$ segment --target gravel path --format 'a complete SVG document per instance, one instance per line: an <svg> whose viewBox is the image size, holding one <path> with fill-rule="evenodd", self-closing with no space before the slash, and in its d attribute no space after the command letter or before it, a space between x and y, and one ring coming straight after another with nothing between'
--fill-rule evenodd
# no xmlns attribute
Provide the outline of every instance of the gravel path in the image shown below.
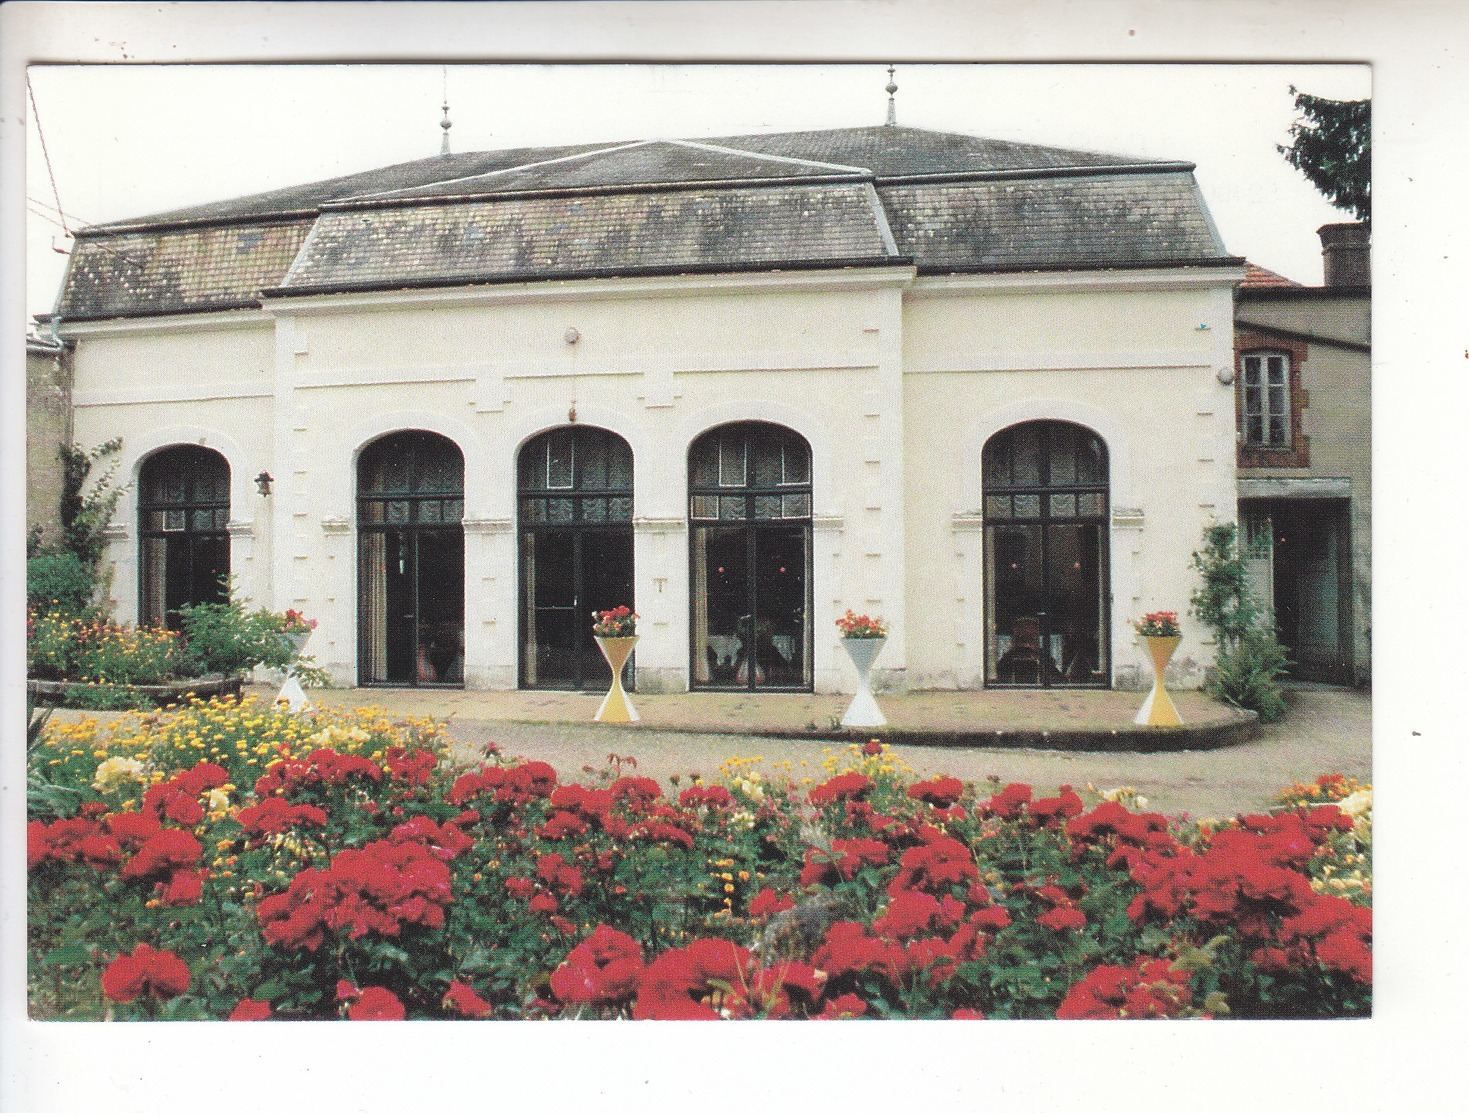
<svg viewBox="0 0 1469 1117"><path fill-rule="evenodd" d="M1110 753L900 746L896 752L907 764L924 775L947 774L980 782L992 774L1048 791L1063 783L1101 787L1131 786L1148 798L1151 809L1196 817L1222 817L1262 808L1281 787L1333 771L1366 781L1371 779L1371 696L1339 688L1303 687L1290 691L1290 709L1283 721L1263 728L1260 738L1242 745L1204 751L1160 753ZM493 741L505 751L548 761L567 781L579 778L583 765L604 768L611 753L637 758L637 773L665 781L673 774L713 776L727 757L762 758L761 768L781 761L819 777L824 746L810 741L626 729L593 724L533 724L453 718L447 733L469 748Z"/></svg>

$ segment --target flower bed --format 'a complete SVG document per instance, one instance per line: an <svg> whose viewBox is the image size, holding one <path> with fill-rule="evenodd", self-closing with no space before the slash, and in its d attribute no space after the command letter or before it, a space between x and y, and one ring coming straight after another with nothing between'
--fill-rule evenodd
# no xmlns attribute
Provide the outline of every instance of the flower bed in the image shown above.
<svg viewBox="0 0 1469 1117"><path fill-rule="evenodd" d="M225 694L240 695L244 678L256 665L290 671L311 684L325 683L324 673L299 654L315 623L293 609L280 616L265 610L247 611L240 601L220 604L183 607L183 634L161 627L137 627L119 624L90 610L80 615L29 608L27 619L27 657L28 695L36 703L90 709L138 709L177 704L191 695L202 698Z"/></svg>
<svg viewBox="0 0 1469 1117"><path fill-rule="evenodd" d="M916 780L894 751L876 742L828 755L826 781L813 785L761 770L758 760L730 760L715 780L651 781L622 756L573 783L542 762L482 750L469 763L432 721L393 723L372 711L304 717L224 699L141 720L105 736L95 722L47 728L30 773L51 792L33 797L28 837L32 1015L64 1019L670 1019L1339 1017L1368 1014L1371 1000L1370 791L1333 776L1292 791L1273 811L1198 825L1147 812L1127 790L1084 797L1069 787L1045 797L1022 785L968 786L950 778Z"/></svg>

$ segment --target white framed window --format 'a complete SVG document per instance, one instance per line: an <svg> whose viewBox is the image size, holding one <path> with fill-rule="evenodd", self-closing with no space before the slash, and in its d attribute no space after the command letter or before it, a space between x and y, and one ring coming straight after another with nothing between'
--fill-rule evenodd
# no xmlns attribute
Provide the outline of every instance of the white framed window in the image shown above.
<svg viewBox="0 0 1469 1117"><path fill-rule="evenodd" d="M1290 448L1292 444L1292 422L1289 374L1289 355L1281 352L1259 352L1243 356L1243 432L1245 445L1272 448Z"/></svg>

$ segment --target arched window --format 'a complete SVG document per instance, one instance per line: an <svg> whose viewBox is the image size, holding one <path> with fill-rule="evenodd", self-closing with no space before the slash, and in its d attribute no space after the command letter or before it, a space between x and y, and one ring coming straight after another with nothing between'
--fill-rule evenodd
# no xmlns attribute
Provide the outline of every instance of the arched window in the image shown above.
<svg viewBox="0 0 1469 1117"><path fill-rule="evenodd" d="M611 682L610 671L591 634L592 613L625 605L634 608L633 457L629 443L610 431L586 426L565 426L545 432L526 443L518 457L520 600L521 628L520 686L531 688L606 688Z"/></svg>
<svg viewBox="0 0 1469 1117"><path fill-rule="evenodd" d="M404 686L462 684L464 644L464 543L462 527L464 471L463 454L451 440L428 431L403 431L380 438L362 451L358 464L359 595L359 680L363 685L380 684Z"/></svg>
<svg viewBox="0 0 1469 1117"><path fill-rule="evenodd" d="M812 558L812 466L810 446L797 432L769 423L745 422L714 428L693 443L689 457L691 569L691 676L694 687L809 690L812 686L811 570Z"/></svg>
<svg viewBox="0 0 1469 1117"><path fill-rule="evenodd" d="M139 487L140 563L140 622L180 629L180 608L186 605L227 602L231 555L227 527L230 514L230 469L227 460L216 451L201 446L181 445L157 451L142 464Z"/></svg>
<svg viewBox="0 0 1469 1117"><path fill-rule="evenodd" d="M986 682L995 685L1103 687L1109 685L1108 462L1105 443L1092 431L1073 423L1047 420L1024 423L999 432L986 443L983 456L986 605Z"/></svg>

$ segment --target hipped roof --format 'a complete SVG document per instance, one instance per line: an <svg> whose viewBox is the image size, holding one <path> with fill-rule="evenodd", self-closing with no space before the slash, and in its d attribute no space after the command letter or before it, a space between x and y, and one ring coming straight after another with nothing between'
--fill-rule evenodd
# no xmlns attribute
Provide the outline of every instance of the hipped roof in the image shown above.
<svg viewBox="0 0 1469 1117"><path fill-rule="evenodd" d="M264 298L324 292L622 275L913 264L921 273L1231 264L1195 184L1190 162L1153 162L890 125L873 127L690 140L654 140L444 155L342 177L85 229L79 233L58 310L64 319L138 316L256 305Z"/></svg>

